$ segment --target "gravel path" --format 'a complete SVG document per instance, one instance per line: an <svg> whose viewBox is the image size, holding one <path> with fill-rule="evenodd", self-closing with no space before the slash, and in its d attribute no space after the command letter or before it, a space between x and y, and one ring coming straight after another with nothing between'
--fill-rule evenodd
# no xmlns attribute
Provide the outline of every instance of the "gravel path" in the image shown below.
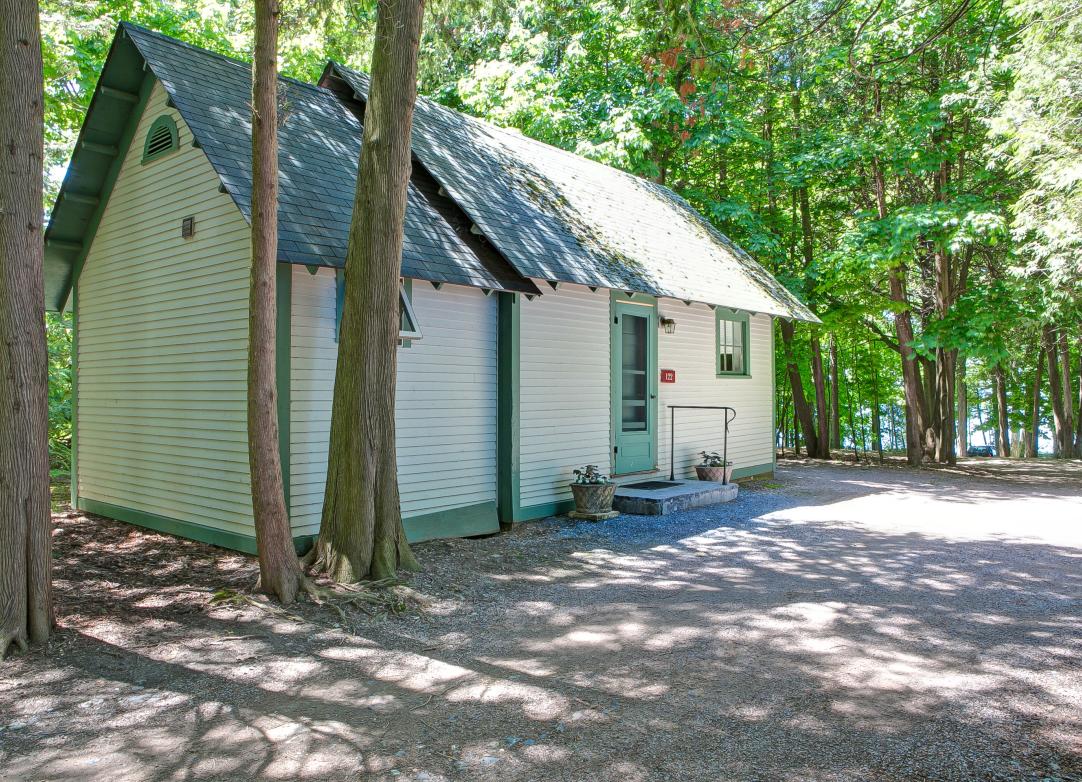
<svg viewBox="0 0 1082 782"><path fill-rule="evenodd" d="M251 559L75 514L58 519L58 591L62 629L47 651L13 659L0 668L0 778L12 779L590 780L1082 780L1082 463L1017 465L989 460L940 471L780 462L777 480L745 487L735 503L659 518L625 516L599 525L549 519L487 540L436 542L415 547L427 569L398 594L407 610L370 619L309 604L282 615L247 602L208 604L214 590L249 584L254 571Z"/></svg>

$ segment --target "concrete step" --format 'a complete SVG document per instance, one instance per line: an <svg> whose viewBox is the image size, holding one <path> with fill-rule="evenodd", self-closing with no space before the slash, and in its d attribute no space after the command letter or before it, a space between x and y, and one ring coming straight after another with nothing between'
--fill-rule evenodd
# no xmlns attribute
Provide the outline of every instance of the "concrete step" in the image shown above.
<svg viewBox="0 0 1082 782"><path fill-rule="evenodd" d="M736 483L725 484L694 480L651 480L622 485L616 489L613 504L614 509L624 513L640 515L663 515L677 511L728 502L736 498L739 490ZM638 487L637 484L653 484L649 487Z"/></svg>

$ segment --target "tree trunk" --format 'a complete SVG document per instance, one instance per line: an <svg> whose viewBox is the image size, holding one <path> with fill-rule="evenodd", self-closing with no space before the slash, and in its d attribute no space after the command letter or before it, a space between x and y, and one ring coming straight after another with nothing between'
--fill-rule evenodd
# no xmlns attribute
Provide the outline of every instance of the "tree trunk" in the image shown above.
<svg viewBox="0 0 1082 782"><path fill-rule="evenodd" d="M837 342L834 334L831 334L829 345L830 398L830 447L841 449L840 420L839 374Z"/></svg>
<svg viewBox="0 0 1082 782"><path fill-rule="evenodd" d="M993 369L993 376L997 415L997 439L996 443L998 455L1003 458L1011 457L1010 444L1010 436L1009 413L1007 403L1005 374L1001 363L997 364Z"/></svg>
<svg viewBox="0 0 1082 782"><path fill-rule="evenodd" d="M1058 342L1054 327L1050 324L1045 324L1042 328L1042 337L1044 349L1048 366L1050 397L1053 413L1054 435L1053 439L1055 455L1061 458L1069 458L1071 451L1071 440L1072 434L1068 427L1068 422L1066 414L1064 392L1059 367L1059 357Z"/></svg>
<svg viewBox="0 0 1082 782"><path fill-rule="evenodd" d="M794 414L798 429L795 433L797 437L797 453L799 453L799 432L803 432L807 452L810 457L816 457L818 453L818 443L812 411L805 396L799 368L792 350L792 345L794 337L794 327L791 321L779 318L779 324L782 335L786 362L786 370L789 378L794 404Z"/></svg>
<svg viewBox="0 0 1082 782"><path fill-rule="evenodd" d="M913 466L919 466L923 462L926 431L925 396L921 380L917 356L911 345L914 339L911 314L905 288L904 276L905 272L903 267L895 267L888 272L891 298L901 309L894 313L895 330L901 351L902 372L906 414L906 440L907 462Z"/></svg>
<svg viewBox="0 0 1082 782"><path fill-rule="evenodd" d="M42 202L44 129L43 108L43 67L37 2L27 0L0 0L0 660L11 646L24 651L29 644L47 641L54 620L51 587L51 519L49 489L47 351L43 310L44 299Z"/></svg>
<svg viewBox="0 0 1082 782"><path fill-rule="evenodd" d="M406 540L402 522L397 475L394 411L399 323L399 294L405 206L411 161L410 134L416 91L417 55L424 7L422 0L382 0L378 4L370 91L364 117L363 138L345 273L346 287L333 401L327 479L321 530L315 551L315 568L342 582L392 577L399 568L418 568Z"/></svg>
<svg viewBox="0 0 1082 782"><path fill-rule="evenodd" d="M829 439L830 435L825 378L823 369L822 352L818 335L813 331L810 341L812 376L815 394L817 419L817 441L818 447L815 456L822 459L830 459Z"/></svg>
<svg viewBox="0 0 1082 782"><path fill-rule="evenodd" d="M956 386L956 449L957 455L963 456L967 454L968 448L968 402L966 378L966 359L964 355L958 363Z"/></svg>
<svg viewBox="0 0 1082 782"><path fill-rule="evenodd" d="M277 0L255 0L255 47L252 74L252 190L251 223L252 249L249 310L248 397L248 439L255 534L260 570L260 588L286 604L293 602L304 578L293 544L290 521L285 499L279 444L278 400L276 382L276 299L278 174L277 107L277 47L279 8Z"/></svg>
<svg viewBox="0 0 1082 782"><path fill-rule="evenodd" d="M1041 400L1041 384L1043 368L1045 357L1043 345L1038 347L1036 365L1034 373L1034 382L1030 389L1029 397L1031 401L1029 418L1030 424L1026 446L1025 456L1036 458L1039 454L1039 435Z"/></svg>
<svg viewBox="0 0 1082 782"><path fill-rule="evenodd" d="M1078 370L1079 387L1078 394L1078 405L1075 414L1075 439L1074 444L1076 456L1082 456L1082 338L1080 338L1077 345L1078 359L1079 357Z"/></svg>
<svg viewBox="0 0 1082 782"><path fill-rule="evenodd" d="M1069 345L1066 328L1059 328L1058 346L1060 354L1061 380L1064 415L1064 430L1063 445L1065 458L1072 458L1077 455L1073 440L1074 421L1073 400L1072 365Z"/></svg>

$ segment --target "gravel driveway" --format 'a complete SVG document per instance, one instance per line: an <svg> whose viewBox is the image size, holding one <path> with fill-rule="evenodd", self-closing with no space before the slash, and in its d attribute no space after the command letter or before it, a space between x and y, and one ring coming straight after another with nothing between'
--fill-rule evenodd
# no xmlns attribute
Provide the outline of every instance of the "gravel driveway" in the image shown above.
<svg viewBox="0 0 1082 782"><path fill-rule="evenodd" d="M0 778L9 779L583 780L1082 780L1082 463L1011 465L985 460L946 471L780 462L777 480L746 487L732 504L660 518L626 516L600 524L547 520L486 540L436 542L415 547L426 568L403 599L421 609L359 621L311 603L284 615L245 602L209 605L207 596L224 585L251 581L252 560L75 514L59 519L58 573L61 631L47 652L16 658L0 667ZM90 567L97 551L109 560Z"/></svg>

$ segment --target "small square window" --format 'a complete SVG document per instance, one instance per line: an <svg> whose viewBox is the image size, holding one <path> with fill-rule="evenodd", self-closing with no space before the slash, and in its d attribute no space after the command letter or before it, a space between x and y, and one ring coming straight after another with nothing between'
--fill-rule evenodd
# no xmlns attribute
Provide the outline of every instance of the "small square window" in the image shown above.
<svg viewBox="0 0 1082 782"><path fill-rule="evenodd" d="M193 237L195 232L195 220L194 216L189 216L182 219L182 233L181 231L182 238L188 239Z"/></svg>

